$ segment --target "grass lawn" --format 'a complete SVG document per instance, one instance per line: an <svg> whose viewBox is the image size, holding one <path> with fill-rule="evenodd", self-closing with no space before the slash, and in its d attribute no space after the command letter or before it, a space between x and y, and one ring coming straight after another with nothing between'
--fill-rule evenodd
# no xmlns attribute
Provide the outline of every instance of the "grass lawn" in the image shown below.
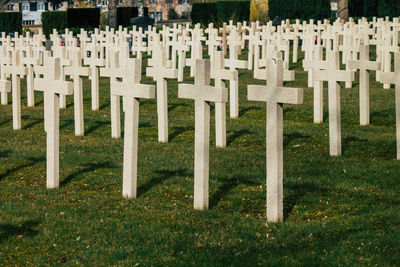
<svg viewBox="0 0 400 267"><path fill-rule="evenodd" d="M168 81L169 107L169 144L157 143L157 113L155 100L140 101L139 157L138 166L138 199L126 200L122 198L122 173L123 139L111 139L109 95L109 79L101 79L100 111L91 111L90 80L84 79L85 137L74 137L73 96L67 96L68 108L60 111L60 189L46 190L46 139L43 122L43 94L35 91L36 107L27 109L25 80L22 84L22 130L13 131L11 104L0 107L0 265L33 266L65 264L70 265L117 266L178 265L252 266L257 265L400 265L400 162L396 161L396 151L394 89L386 90L375 80L375 73L371 73L371 126L359 126L358 75L352 89L341 89L342 130L343 157L329 157L327 88L325 89L324 124L313 124L313 91L307 87L307 74L302 70L300 61L290 67L296 71L296 81L284 85L305 88L303 105L284 105L284 223L266 223L265 103L247 101L247 85L266 83L252 79L252 72L244 70L239 71L240 87L240 119L227 119L227 148L215 148L214 109L212 104L210 154L210 209L206 211L193 211L194 123L194 101L177 98L177 81ZM143 71L142 83L153 83ZM193 83L186 68L185 82Z"/></svg>

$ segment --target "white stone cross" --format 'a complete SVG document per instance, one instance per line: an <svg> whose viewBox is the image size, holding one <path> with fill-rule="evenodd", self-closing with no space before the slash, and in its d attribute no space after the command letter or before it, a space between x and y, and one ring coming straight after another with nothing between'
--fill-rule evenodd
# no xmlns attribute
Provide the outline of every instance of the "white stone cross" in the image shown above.
<svg viewBox="0 0 400 267"><path fill-rule="evenodd" d="M248 99L254 101L261 101L266 102L267 113L266 118L267 123L266 128L266 149L267 171L267 221L272 222L283 221L283 105L284 103L291 104L302 104L303 100L303 89L283 87L283 61L280 59L268 59L267 86L253 85L248 85Z"/></svg>
<svg viewBox="0 0 400 267"><path fill-rule="evenodd" d="M137 190L137 179L138 139L139 117L139 98L155 98L155 87L151 85L140 84L141 72L141 60L132 58L128 60L126 68L126 75L122 78L122 82L115 82L111 89L111 95L121 96L124 98L125 108L124 139L124 150L123 173L123 196L127 198L136 198Z"/></svg>
<svg viewBox="0 0 400 267"><path fill-rule="evenodd" d="M90 72L89 67L82 67L82 59L80 51L74 51L72 55L73 55L72 60L72 66L64 68L64 73L69 76L73 79L74 89L74 112L75 134L77 136L84 136L84 121L83 98L83 93L82 76L89 76Z"/></svg>
<svg viewBox="0 0 400 267"><path fill-rule="evenodd" d="M319 124L323 122L323 81L313 81L314 109L314 123ZM315 45L312 54L314 54L314 59L310 60L304 59L303 62L303 68L308 70L309 72L313 73L316 71L329 68L327 61L323 61L323 47L320 45Z"/></svg>
<svg viewBox="0 0 400 267"><path fill-rule="evenodd" d="M40 58L36 56L32 47L31 46L27 46L25 50L25 54L26 55L21 58L21 62L27 66L27 73L26 77L27 81L27 106L30 107L34 107L34 82L33 84L34 78L34 66L40 64Z"/></svg>
<svg viewBox="0 0 400 267"><path fill-rule="evenodd" d="M395 98L396 120L396 128L397 150L397 160L400 160L400 53L395 53L394 56L394 72L378 72L377 77L379 81L379 82L383 83L394 84L395 86Z"/></svg>
<svg viewBox="0 0 400 267"><path fill-rule="evenodd" d="M210 80L210 60L197 60L196 63L195 84L179 84L178 89L178 98L195 99L195 152L194 175L194 208L199 210L208 209L209 199L208 195L209 165L209 148L210 126L210 102L222 103L227 102L228 96L228 92L226 88L220 88L209 86Z"/></svg>
<svg viewBox="0 0 400 267"><path fill-rule="evenodd" d="M245 60L238 60L238 52L240 48L242 41L238 39L238 35L236 31L233 31L230 35L228 40L229 48L229 59L224 60L225 67L229 67L230 70L236 70L237 68L246 69L249 63ZM230 82L229 88L230 94L229 92L230 110L230 118L239 118L239 85L238 80L234 81L234 80Z"/></svg>
<svg viewBox="0 0 400 267"><path fill-rule="evenodd" d="M213 67L211 71L211 78L215 79L215 86L218 88L225 88L224 80L234 81L238 81L238 74L237 70L229 70L225 69L223 51L215 51L213 58L214 60ZM226 147L226 103L215 103L215 107L216 143L216 147Z"/></svg>
<svg viewBox="0 0 400 267"><path fill-rule="evenodd" d="M7 75L4 69L5 66L11 64L11 57L10 57L6 47L3 45L4 46L0 46L0 80L5 81L7 81ZM8 93L11 92L11 87L8 90L8 85L4 84L5 87L1 89L0 88L1 101L1 105L7 105L8 101ZM7 83L10 85L11 86L11 83Z"/></svg>
<svg viewBox="0 0 400 267"><path fill-rule="evenodd" d="M59 94L70 95L73 93L73 85L71 82L63 81L61 78L61 64L59 58L44 57L44 78L35 77L34 82L34 86L35 90L42 91L44 92L44 112L45 128L47 135L47 150L46 155L47 161L46 165L47 181L47 188L59 188Z"/></svg>
<svg viewBox="0 0 400 267"><path fill-rule="evenodd" d="M90 49L88 49L90 52L90 57L85 56L84 59L84 64L90 66L91 91L91 96L92 110L98 110L99 108L99 67L101 67L105 66L105 61L101 56L101 54L99 57L99 47L95 44L86 46Z"/></svg>
<svg viewBox="0 0 400 267"><path fill-rule="evenodd" d="M156 81L157 89L157 103L158 125L158 138L159 142L168 142L168 101L167 86L167 82L166 78L173 79L177 79L177 70L167 68L165 49L154 50L152 56L152 63L153 67L146 67L146 76L152 77Z"/></svg>
<svg viewBox="0 0 400 267"><path fill-rule="evenodd" d="M361 45L360 47L359 60L349 60L347 64L350 69L359 69L360 71L359 93L360 97L359 101L360 105L360 125L370 125L369 91L369 70L374 70L376 71L380 69L380 62L375 62L369 61L369 45Z"/></svg>
<svg viewBox="0 0 400 267"><path fill-rule="evenodd" d="M340 86L338 82L354 81L354 72L346 70L340 70L339 65L339 51L327 51L327 60L328 68L325 70L319 70L314 72L314 81L328 81L328 92L329 114L329 128L330 150L330 156L340 156L342 152L341 141L341 125L340 102Z"/></svg>
<svg viewBox="0 0 400 267"><path fill-rule="evenodd" d="M187 45L186 44L183 36L178 36L178 40L176 45L175 48L177 50L178 54L178 82L182 82L184 77L184 70L186 57L186 53L189 49L189 46Z"/></svg>
<svg viewBox="0 0 400 267"><path fill-rule="evenodd" d="M110 77L110 91L114 84L117 80L117 78L121 78L125 76L126 69L119 67L119 63L118 61L119 57L119 53L115 51L110 51L109 56L110 60L109 61L111 66L100 69L100 76L105 77ZM111 123L111 132L112 138L121 138L120 113L120 97L117 95L110 95Z"/></svg>
<svg viewBox="0 0 400 267"><path fill-rule="evenodd" d="M21 65L20 58L20 50L13 50L12 52L11 61L12 59L11 65L5 66L3 67L5 72L11 76L12 80L12 102L13 124L13 130L17 130L21 129L21 95L20 80L21 76L25 76L27 73L27 68Z"/></svg>

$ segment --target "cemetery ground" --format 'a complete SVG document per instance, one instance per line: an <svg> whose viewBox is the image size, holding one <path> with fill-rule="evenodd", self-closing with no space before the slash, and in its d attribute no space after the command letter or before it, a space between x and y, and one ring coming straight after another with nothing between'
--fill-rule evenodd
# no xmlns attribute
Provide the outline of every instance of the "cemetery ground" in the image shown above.
<svg viewBox="0 0 400 267"><path fill-rule="evenodd" d="M304 105L284 105L284 223L266 223L265 103L247 101L247 84L265 84L265 81L253 80L251 71L240 69L240 118L230 120L227 106L227 148L215 148L214 109L212 104L210 152L210 209L206 211L193 210L194 121L194 101L177 98L177 80L168 80L169 110L169 143L157 143L157 113L155 100L140 100L140 116L138 164L138 199L126 200L122 198L123 139L111 139L109 92L109 79L100 78L100 111L91 111L90 92L90 81L84 78L85 137L74 136L73 109L73 96L68 96L68 108L60 111L60 189L46 190L46 142L43 121L43 94L35 91L36 107L26 108L25 80L22 84L22 130L13 131L11 104L0 108L0 265L53 265L59 263L101 266L108 265L245 265L356 265L361 264L398 265L400 261L400 162L396 160L396 151L394 89L386 90L375 79L375 71L371 76L371 126L359 126L358 74L351 90L341 86L342 135L343 157L329 157L327 88L325 83L324 96L324 124L313 124L313 88L304 89ZM296 71L296 82L285 82L286 86L307 88L307 73L302 70L301 61L290 66ZM145 77L145 64L143 64L142 83L153 83L151 78ZM186 68L185 83L193 83Z"/></svg>

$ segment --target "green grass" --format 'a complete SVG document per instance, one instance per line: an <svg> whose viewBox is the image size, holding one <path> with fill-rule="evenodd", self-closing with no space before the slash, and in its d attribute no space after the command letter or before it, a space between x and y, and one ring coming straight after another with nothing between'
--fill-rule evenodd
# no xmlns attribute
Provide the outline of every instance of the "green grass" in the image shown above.
<svg viewBox="0 0 400 267"><path fill-rule="evenodd" d="M266 223L265 212L266 199L265 118L265 103L246 101L247 84L264 83L252 79L251 71L240 70L240 119L227 119L227 148L215 148L214 112L212 107L210 151L210 209L206 211L193 211L194 109L194 101L177 98L177 80L169 80L169 144L157 143L156 100L140 101L139 155L138 170L138 199L126 200L122 198L122 167L123 139L111 139L108 79L101 79L100 111L90 111L90 82L85 78L84 103L86 136L74 137L73 120L73 98L69 95L67 110L60 110L60 189L47 190L45 183L45 133L43 127L43 95L36 91L36 107L26 108L26 93L24 80L22 86L22 131L12 131L11 104L0 107L0 265L36 266L61 264L101 266L194 265L238 266L271 265L400 265L400 162L396 161L394 89L384 90L380 84L374 81L375 74L371 74L371 126L359 127L358 79L350 90L341 88L343 157L329 157L329 151L326 88L324 108L325 122L320 125L313 124L312 89L307 87L306 74L302 69L300 63L290 65L296 72L296 80L285 85L305 88L303 105L284 105L284 223ZM143 75L142 83L153 83ZM186 82L194 82L186 75Z"/></svg>

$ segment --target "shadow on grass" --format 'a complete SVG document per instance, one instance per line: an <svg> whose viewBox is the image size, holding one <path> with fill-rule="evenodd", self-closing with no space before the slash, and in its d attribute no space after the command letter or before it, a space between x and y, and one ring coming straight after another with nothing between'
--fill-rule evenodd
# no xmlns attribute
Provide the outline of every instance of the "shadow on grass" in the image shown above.
<svg viewBox="0 0 400 267"><path fill-rule="evenodd" d="M62 187L66 185L81 174L82 174L94 171L100 169L110 168L114 168L115 167L111 162L107 161L106 162L98 163L88 163L84 164L85 167L70 174L66 177L60 182L60 187Z"/></svg>
<svg viewBox="0 0 400 267"><path fill-rule="evenodd" d="M27 220L29 221L25 221L21 226L6 223L0 224L0 242L4 242L5 241L9 238L13 236L17 237L20 236L26 237L27 236L33 236L37 235L38 231L34 229L39 225L39 221L33 220Z"/></svg>
<svg viewBox="0 0 400 267"><path fill-rule="evenodd" d="M235 178L223 179L219 179L220 182L222 182L222 186L218 187L218 188L215 193L213 193L209 200L209 205L210 209L217 205L220 200L236 187L242 184L250 186L257 186L260 184L259 183L252 181L251 181L249 177L233 177Z"/></svg>
<svg viewBox="0 0 400 267"><path fill-rule="evenodd" d="M227 147L228 146L229 146L237 139L244 135L252 133L250 131L246 129L241 129L243 130L234 131L233 134L229 134L229 135L226 140ZM232 133L231 131L230 133Z"/></svg>
<svg viewBox="0 0 400 267"><path fill-rule="evenodd" d="M43 119L41 118L35 118L33 119L29 119L31 122L27 124L22 127L25 131L26 130L34 126L43 122Z"/></svg>
<svg viewBox="0 0 400 267"><path fill-rule="evenodd" d="M109 101L103 104L99 107L99 110L101 110L109 106L110 106L110 102Z"/></svg>
<svg viewBox="0 0 400 267"><path fill-rule="evenodd" d="M169 141L171 141L177 136L187 131L193 131L194 129L195 128L191 126L183 127L175 126L177 127L172 127L173 132L169 134Z"/></svg>
<svg viewBox="0 0 400 267"><path fill-rule="evenodd" d="M170 104L168 108L168 112L170 112L177 108L177 107L181 106L185 106L185 104L181 103L173 103L175 104Z"/></svg>
<svg viewBox="0 0 400 267"><path fill-rule="evenodd" d="M24 168L33 166L34 165L37 163L44 161L45 161L45 159L44 157L36 158L30 157L26 159L30 161L29 163L25 163L12 168L7 170L5 173L0 174L0 180L1 180L18 171Z"/></svg>
<svg viewBox="0 0 400 267"><path fill-rule="evenodd" d="M74 123L74 121L70 119L66 119L64 123L61 125L60 126L59 130L60 128L60 130L65 128L70 125L73 125Z"/></svg>
<svg viewBox="0 0 400 267"><path fill-rule="evenodd" d="M86 135L91 133L105 125L109 125L110 123L110 121L96 121L93 123L91 123L91 125L85 132Z"/></svg>
<svg viewBox="0 0 400 267"><path fill-rule="evenodd" d="M358 137L352 136L348 136L344 138L342 144L342 154L344 155L347 149L350 145L351 143L356 142L358 143L363 142L367 142L367 140L365 139L359 139ZM360 146L356 146L359 148L360 148Z"/></svg>
<svg viewBox="0 0 400 267"><path fill-rule="evenodd" d="M175 170L156 170L155 172L156 176L152 178L144 184L138 187L138 196L144 194L150 190L155 186L161 184L167 180L172 178L175 177L185 177L191 175L186 169L179 169Z"/></svg>
<svg viewBox="0 0 400 267"><path fill-rule="evenodd" d="M9 156L11 152L11 150L3 150L1 151L0 152L0 158L5 158Z"/></svg>
<svg viewBox="0 0 400 267"><path fill-rule="evenodd" d="M239 109L239 117L241 117L245 114L250 111L257 111L261 109L262 108L254 106L250 106L242 109Z"/></svg>
<svg viewBox="0 0 400 267"><path fill-rule="evenodd" d="M10 117L9 119L3 120L5 121L0 122L0 126L4 125L12 121Z"/></svg>
<svg viewBox="0 0 400 267"><path fill-rule="evenodd" d="M295 132L293 133L284 134L283 139L283 147L285 147L291 142L294 140L299 139L307 139L312 137L309 135L304 135L298 132Z"/></svg>
<svg viewBox="0 0 400 267"><path fill-rule="evenodd" d="M283 206L284 220L288 218L291 213L293 209L298 203L306 194L318 192L318 194L322 194L328 191L328 189L326 188L321 188L321 187L309 182L305 182L303 183L299 183L295 184L285 183L284 186L284 192L289 192L288 194L284 196Z"/></svg>

